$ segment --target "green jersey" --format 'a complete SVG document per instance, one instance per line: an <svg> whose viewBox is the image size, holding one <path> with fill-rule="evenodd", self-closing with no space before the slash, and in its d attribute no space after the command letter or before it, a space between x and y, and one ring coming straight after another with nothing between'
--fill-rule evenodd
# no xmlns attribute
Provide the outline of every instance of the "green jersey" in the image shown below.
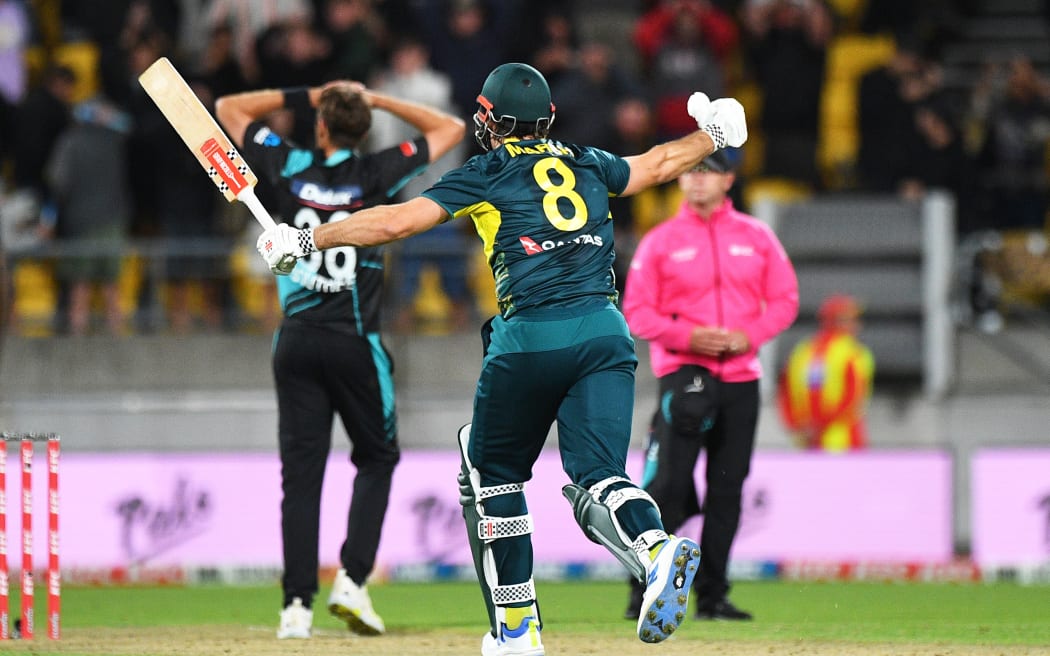
<svg viewBox="0 0 1050 656"><path fill-rule="evenodd" d="M569 312L590 300L615 301L613 233L608 198L624 191L631 171L625 159L599 149L545 140L510 140L494 151L470 158L464 165L449 172L422 195L440 204L454 218L470 216L484 245L485 255L493 273L499 310L505 318L524 310L548 310Z"/></svg>

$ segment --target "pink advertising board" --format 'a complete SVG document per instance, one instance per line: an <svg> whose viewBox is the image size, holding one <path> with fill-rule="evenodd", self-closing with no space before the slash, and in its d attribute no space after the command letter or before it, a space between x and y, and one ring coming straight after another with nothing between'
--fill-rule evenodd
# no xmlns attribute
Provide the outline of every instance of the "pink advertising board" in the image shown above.
<svg viewBox="0 0 1050 656"><path fill-rule="evenodd" d="M61 551L63 568L276 567L280 564L279 506L280 502L279 461L274 453L144 453L96 454L64 452L60 463ZM951 556L951 478L949 457L941 452L912 451L838 456L788 452L758 452L745 490L743 520L733 556L738 559L797 559L946 561ZM431 563L466 564L470 562L456 484L460 457L454 452L406 452L394 478L392 498L379 553L380 568ZM560 491L566 480L555 451L544 451L526 492L535 520L535 555L538 563L614 563L612 557L582 536ZM343 535L352 471L344 451L332 455L324 485L321 544L321 565L334 567ZM34 539L39 567L45 562L46 489L44 456L39 448L36 459ZM21 498L15 458L8 458L8 528L11 545L19 545L20 510L10 500ZM629 473L641 472L641 454L632 452ZM14 547L9 555L14 568L18 561Z"/></svg>
<svg viewBox="0 0 1050 656"><path fill-rule="evenodd" d="M1044 565L1050 563L1050 448L1016 448L978 451L971 460L971 541L973 558L981 567L1012 565Z"/></svg>

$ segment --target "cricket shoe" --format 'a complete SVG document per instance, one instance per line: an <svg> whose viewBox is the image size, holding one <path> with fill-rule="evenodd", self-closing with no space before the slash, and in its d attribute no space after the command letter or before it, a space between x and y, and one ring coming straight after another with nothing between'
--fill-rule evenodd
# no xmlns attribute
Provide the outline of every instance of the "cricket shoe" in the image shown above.
<svg viewBox="0 0 1050 656"><path fill-rule="evenodd" d="M749 612L738 608L727 599L723 598L712 603L704 602L698 603L695 615L695 619L708 620L749 621L753 619L753 615Z"/></svg>
<svg viewBox="0 0 1050 656"><path fill-rule="evenodd" d="M536 605L532 604L529 615L524 616L521 621L515 629L510 629L506 623L502 621L506 616L501 607L497 607L497 619L499 623L499 636L493 636L491 632L484 635L481 650L482 656L545 656L545 651L541 638L541 629Z"/></svg>
<svg viewBox="0 0 1050 656"><path fill-rule="evenodd" d="M646 587L638 620L637 633L640 640L647 643L658 643L671 636L686 617L691 584L696 574L700 560L700 550L695 542L687 538L672 537L661 545L649 568Z"/></svg>
<svg viewBox="0 0 1050 656"><path fill-rule="evenodd" d="M280 623L277 633L277 639L307 639L311 637L313 611L303 606L301 598L295 597L292 602L280 612Z"/></svg>
<svg viewBox="0 0 1050 656"><path fill-rule="evenodd" d="M328 601L328 610L334 616L344 621L352 632L362 635L379 635L385 632L385 625L381 618L374 610L365 585L358 586L347 575L345 569L338 569Z"/></svg>

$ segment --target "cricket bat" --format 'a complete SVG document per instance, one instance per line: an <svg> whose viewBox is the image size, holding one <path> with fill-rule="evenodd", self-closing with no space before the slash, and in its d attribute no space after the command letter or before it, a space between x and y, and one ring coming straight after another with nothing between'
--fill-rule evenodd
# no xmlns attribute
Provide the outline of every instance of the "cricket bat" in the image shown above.
<svg viewBox="0 0 1050 656"><path fill-rule="evenodd" d="M238 200L247 206L256 220L266 229L275 229L275 222L256 196L254 189L258 179L231 141L167 57L161 57L138 77L140 83L228 201Z"/></svg>

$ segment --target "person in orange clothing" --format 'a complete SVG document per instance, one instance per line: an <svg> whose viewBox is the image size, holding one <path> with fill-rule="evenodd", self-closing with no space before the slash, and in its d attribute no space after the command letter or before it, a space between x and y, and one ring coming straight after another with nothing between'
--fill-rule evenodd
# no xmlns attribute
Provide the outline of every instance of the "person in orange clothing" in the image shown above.
<svg viewBox="0 0 1050 656"><path fill-rule="evenodd" d="M817 313L819 328L813 336L796 344L778 381L777 403L782 421L803 448L839 452L867 447L866 412L872 389L874 362L871 352L857 337L861 324L861 306L852 296L836 294L825 299Z"/></svg>

